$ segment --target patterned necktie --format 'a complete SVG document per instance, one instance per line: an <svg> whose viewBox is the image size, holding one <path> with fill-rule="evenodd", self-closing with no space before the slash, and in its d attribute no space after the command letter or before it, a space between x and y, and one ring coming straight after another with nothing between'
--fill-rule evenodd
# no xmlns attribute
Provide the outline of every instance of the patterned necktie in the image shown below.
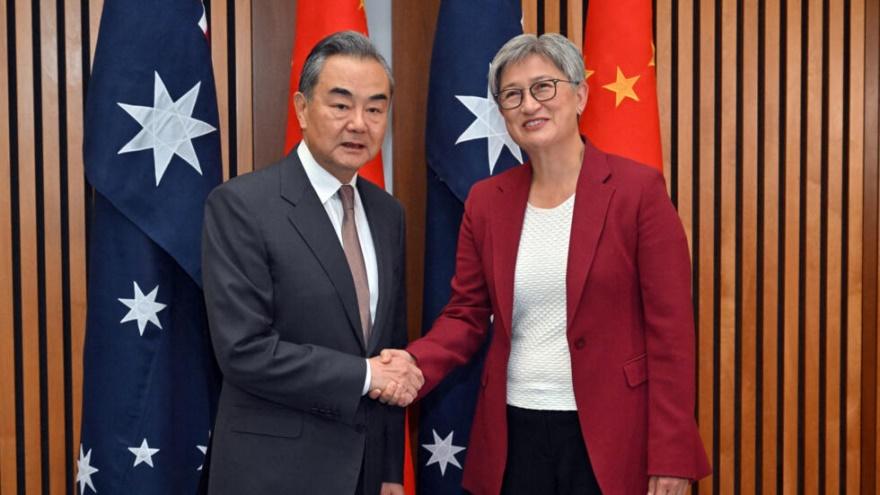
<svg viewBox="0 0 880 495"><path fill-rule="evenodd" d="M360 318L363 331L365 345L368 341L371 328L370 303L370 296L368 280L363 256L358 236L354 211L354 188L350 185L342 185L338 191L343 204L342 241L344 252L352 274L356 291Z"/></svg>

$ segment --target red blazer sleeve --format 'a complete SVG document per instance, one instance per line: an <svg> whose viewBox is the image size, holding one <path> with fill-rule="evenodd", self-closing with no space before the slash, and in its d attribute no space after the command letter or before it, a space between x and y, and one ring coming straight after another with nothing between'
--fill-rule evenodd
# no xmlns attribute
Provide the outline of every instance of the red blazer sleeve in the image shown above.
<svg viewBox="0 0 880 495"><path fill-rule="evenodd" d="M425 377L425 384L418 393L420 398L430 392L453 368L468 362L486 337L492 308L487 286L482 253L486 224L478 206L480 200L479 187L475 185L465 203L465 210L460 228L457 247L455 274L451 283L451 298L426 336L414 341L407 349L416 359Z"/></svg>
<svg viewBox="0 0 880 495"><path fill-rule="evenodd" d="M682 477L694 480L703 477L711 472L694 419L695 401L695 336L691 290L691 268L686 239L680 220L667 194L662 176L658 174L645 186L638 214L638 248L637 259L646 336L648 380L648 445L647 474Z"/></svg>

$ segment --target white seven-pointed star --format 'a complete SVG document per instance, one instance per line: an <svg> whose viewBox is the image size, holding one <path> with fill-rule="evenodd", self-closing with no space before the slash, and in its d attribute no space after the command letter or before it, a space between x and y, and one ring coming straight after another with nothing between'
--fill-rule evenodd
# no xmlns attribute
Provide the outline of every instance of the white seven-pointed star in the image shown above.
<svg viewBox="0 0 880 495"><path fill-rule="evenodd" d="M79 458L77 462L77 468L78 468L76 481L79 483L79 488L80 494L85 494L84 489L87 485L93 492L97 493L92 481L91 476L100 470L90 465L90 458L92 451L90 448L87 454L83 454L83 447L81 444Z"/></svg>
<svg viewBox="0 0 880 495"><path fill-rule="evenodd" d="M508 134L503 118L491 93L491 89L487 87L487 94L486 98L474 96L462 96L456 95L457 99L469 109L476 117L469 127L459 136L455 144L476 139L488 138L488 165L490 174L494 171L494 167L505 145L521 164L522 158L521 150Z"/></svg>
<svg viewBox="0 0 880 495"><path fill-rule="evenodd" d="M198 157L192 144L193 139L217 130L206 122L191 117L199 92L201 82L197 83L175 103L168 92L159 74L155 72L153 107L117 103L122 108L142 126L141 131L119 150L118 154L152 149L154 162L156 186L158 186L171 160L175 154L183 159L201 175L202 173Z"/></svg>
<svg viewBox="0 0 880 495"><path fill-rule="evenodd" d="M135 467L142 463L146 463L150 468L154 467L152 459L152 456L156 454L161 449L150 448L147 442L147 439L144 438L140 447L129 447L128 450L135 455L135 458L133 466Z"/></svg>
<svg viewBox="0 0 880 495"><path fill-rule="evenodd" d="M119 301L129 308L128 312L120 322L137 321L139 332L142 337L148 322L152 323L161 329L162 327L157 315L157 313L166 307L166 305L155 301L159 287L158 284L149 294L144 295L137 283L133 281L134 291L134 299L118 298Z"/></svg>
<svg viewBox="0 0 880 495"><path fill-rule="evenodd" d="M466 449L465 447L455 446L452 442L453 440L454 430L450 432L442 441L436 431L432 429L434 440L434 444L423 444L423 447L431 452L431 456L425 466L438 463L441 471L441 476L444 476L448 464L452 464L460 469L462 468L455 456L458 453Z"/></svg>

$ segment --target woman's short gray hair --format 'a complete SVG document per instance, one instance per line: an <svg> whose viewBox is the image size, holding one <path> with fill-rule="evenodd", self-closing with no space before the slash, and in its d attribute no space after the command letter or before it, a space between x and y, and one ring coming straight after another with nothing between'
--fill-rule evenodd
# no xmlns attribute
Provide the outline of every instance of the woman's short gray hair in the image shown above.
<svg viewBox="0 0 880 495"><path fill-rule="evenodd" d="M488 75L489 86L493 94L500 93L501 75L506 66L519 62L532 55L538 55L547 59L563 72L570 82L581 83L585 75L583 59L579 49L567 38L557 33L547 33L539 37L532 34L522 34L513 38L503 45L491 62Z"/></svg>
<svg viewBox="0 0 880 495"><path fill-rule="evenodd" d="M298 89L307 99L311 99L313 91L318 82L319 76L327 59L332 56L339 55L349 56L361 59L371 59L377 61L383 68L388 78L391 92L393 95L394 81L390 67L384 58L366 36L356 31L342 31L330 35L324 38L315 45L307 57L301 72Z"/></svg>

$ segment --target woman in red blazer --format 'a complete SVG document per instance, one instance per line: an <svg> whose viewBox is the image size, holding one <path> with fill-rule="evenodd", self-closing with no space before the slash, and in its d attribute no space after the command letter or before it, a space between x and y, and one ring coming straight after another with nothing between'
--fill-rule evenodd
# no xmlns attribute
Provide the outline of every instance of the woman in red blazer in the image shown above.
<svg viewBox="0 0 880 495"><path fill-rule="evenodd" d="M476 494L684 494L690 481L706 476L710 470L694 419L694 331L689 253L681 223L667 195L663 176L649 167L599 151L579 135L577 121L588 97L579 50L560 34L520 35L503 46L490 66L489 81L511 137L528 152L531 162L475 184L467 199L459 236L451 299L427 335L407 347L427 380L419 395L427 394L451 369L468 361L486 338L492 314L495 328L483 371L463 482L464 489Z"/></svg>

